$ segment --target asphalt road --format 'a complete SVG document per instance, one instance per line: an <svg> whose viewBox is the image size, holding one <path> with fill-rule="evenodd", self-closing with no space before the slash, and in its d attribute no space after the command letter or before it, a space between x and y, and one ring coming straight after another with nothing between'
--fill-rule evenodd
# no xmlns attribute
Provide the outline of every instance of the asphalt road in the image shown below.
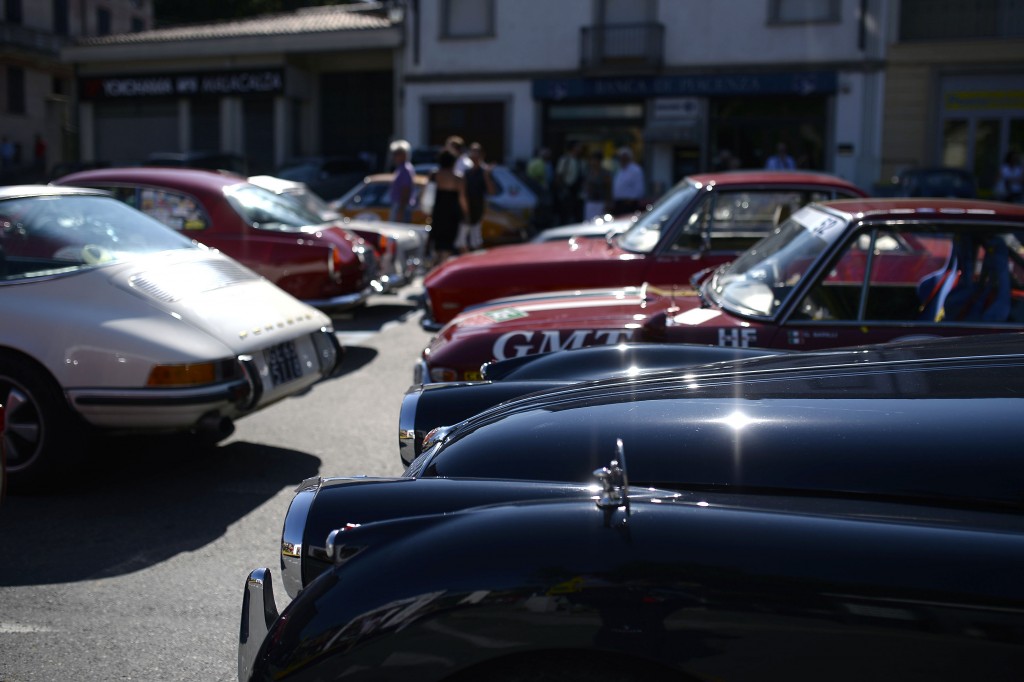
<svg viewBox="0 0 1024 682"><path fill-rule="evenodd" d="M277 571L281 525L294 488L302 480L313 475L398 475L402 471L397 448L397 420L402 395L410 383L413 363L431 335L420 329L415 284L395 294L375 297L366 308L335 320L336 331L347 349L345 374L239 421L233 437L208 448L189 448L172 438L122 440L93 449L89 471L33 496L9 496L0 507L0 682L116 680L236 680L237 642L243 581L251 569L266 565ZM278 588L279 608L289 598Z"/></svg>

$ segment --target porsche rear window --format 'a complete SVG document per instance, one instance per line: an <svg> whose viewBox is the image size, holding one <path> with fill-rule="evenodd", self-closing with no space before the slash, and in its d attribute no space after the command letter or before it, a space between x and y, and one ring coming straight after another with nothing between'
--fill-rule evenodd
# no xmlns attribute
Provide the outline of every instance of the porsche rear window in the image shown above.
<svg viewBox="0 0 1024 682"><path fill-rule="evenodd" d="M108 264L130 260L140 255L171 250L197 248L192 242L150 217L111 197L80 195L60 195L16 198L0 201L0 281L13 281L71 273Z"/></svg>

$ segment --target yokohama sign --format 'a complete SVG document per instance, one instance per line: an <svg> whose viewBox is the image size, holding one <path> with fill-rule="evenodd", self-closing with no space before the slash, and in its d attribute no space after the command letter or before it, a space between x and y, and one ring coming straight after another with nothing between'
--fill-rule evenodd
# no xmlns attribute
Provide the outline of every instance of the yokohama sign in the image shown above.
<svg viewBox="0 0 1024 682"><path fill-rule="evenodd" d="M80 82L80 91L83 100L206 96L266 94L276 94L284 92L284 71L276 68L220 72L201 72L166 74L144 74L125 76L83 77Z"/></svg>

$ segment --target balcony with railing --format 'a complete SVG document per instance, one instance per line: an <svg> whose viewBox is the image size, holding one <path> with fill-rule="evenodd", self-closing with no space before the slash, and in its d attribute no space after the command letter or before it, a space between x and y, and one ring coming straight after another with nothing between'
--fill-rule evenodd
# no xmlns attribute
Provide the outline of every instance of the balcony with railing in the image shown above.
<svg viewBox="0 0 1024 682"><path fill-rule="evenodd" d="M581 68L586 71L601 71L658 70L662 67L664 58L664 25L655 23L632 23L628 24L605 24L581 28Z"/></svg>

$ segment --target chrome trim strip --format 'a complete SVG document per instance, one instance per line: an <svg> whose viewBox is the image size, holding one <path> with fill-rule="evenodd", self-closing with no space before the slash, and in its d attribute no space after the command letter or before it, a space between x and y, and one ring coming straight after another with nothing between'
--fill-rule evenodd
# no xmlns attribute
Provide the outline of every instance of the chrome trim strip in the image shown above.
<svg viewBox="0 0 1024 682"><path fill-rule="evenodd" d="M414 364L413 375L413 384L420 384L431 383L429 372L429 368L425 360L421 358Z"/></svg>
<svg viewBox="0 0 1024 682"><path fill-rule="evenodd" d="M238 678L240 682L249 682L253 666L262 644L271 626L278 618L270 570L266 567L253 570L248 576L243 591L243 601L240 626L238 656Z"/></svg>
<svg viewBox="0 0 1024 682"><path fill-rule="evenodd" d="M423 436L417 437L416 430L416 420L417 406L423 390L421 384L409 388L402 400L399 418L399 453L402 461L407 467L420 452L420 448Z"/></svg>
<svg viewBox="0 0 1024 682"><path fill-rule="evenodd" d="M243 372L245 379L249 386L249 394L248 399L238 403L241 410L248 410L259 404L263 394L263 383L261 379L259 369L252 355L240 355L238 360Z"/></svg>
<svg viewBox="0 0 1024 682"><path fill-rule="evenodd" d="M68 389L67 394L74 405L122 405L167 406L201 404L211 404L221 402L236 402L239 389L248 389L249 382L243 378L224 383L198 388L154 389L100 389L96 388L76 389Z"/></svg>
<svg viewBox="0 0 1024 682"><path fill-rule="evenodd" d="M321 477L314 477L305 480L299 485L286 513L281 540L281 559L282 581L287 594L293 598L297 597L303 586L302 569L303 543L304 532L312 504L322 482Z"/></svg>

